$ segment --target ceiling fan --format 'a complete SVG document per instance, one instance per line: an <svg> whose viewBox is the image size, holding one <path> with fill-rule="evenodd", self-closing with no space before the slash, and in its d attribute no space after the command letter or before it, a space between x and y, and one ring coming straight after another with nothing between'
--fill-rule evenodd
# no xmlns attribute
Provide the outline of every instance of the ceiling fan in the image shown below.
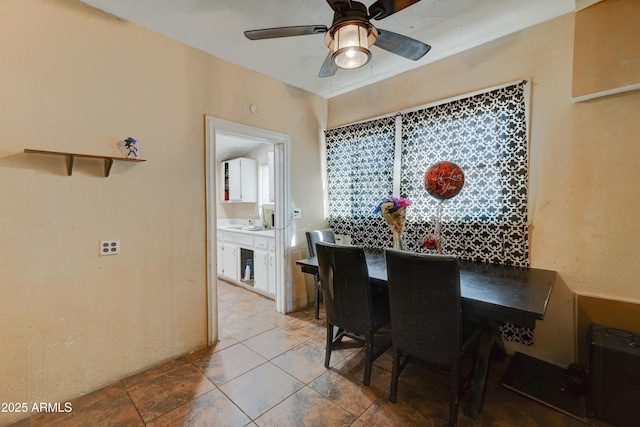
<svg viewBox="0 0 640 427"><path fill-rule="evenodd" d="M358 68L368 63L371 57L369 47L374 45L395 54L415 61L421 58L430 50L431 46L411 38L390 31L379 29L372 25L370 21L383 19L416 3L421 0L377 0L368 8L360 2L348 0L326 0L334 12L334 16L331 28L324 25L314 25L292 26L252 30L243 32L249 40L257 40L325 33L325 42L330 50L319 72L319 77L328 77L333 75L337 72L337 68L350 69Z"/></svg>

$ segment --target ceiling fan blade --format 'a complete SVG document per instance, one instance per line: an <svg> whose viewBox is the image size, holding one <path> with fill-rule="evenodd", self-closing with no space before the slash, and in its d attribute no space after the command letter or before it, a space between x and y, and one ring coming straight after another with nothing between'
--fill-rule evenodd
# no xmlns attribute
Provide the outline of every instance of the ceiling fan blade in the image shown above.
<svg viewBox="0 0 640 427"><path fill-rule="evenodd" d="M420 1L421 0L378 0L370 6L368 10L370 19L380 20L389 16Z"/></svg>
<svg viewBox="0 0 640 427"><path fill-rule="evenodd" d="M337 68L334 63L333 65L332 54L331 50L325 59L325 60L319 72L318 77L329 77L334 75L337 71L338 66Z"/></svg>
<svg viewBox="0 0 640 427"><path fill-rule="evenodd" d="M306 35L326 33L329 29L324 25L307 25L305 26L294 26L271 28L246 31L243 33L249 40L257 40Z"/></svg>
<svg viewBox="0 0 640 427"><path fill-rule="evenodd" d="M431 46L414 39L392 32L378 29L378 37L374 45L390 52L415 61L423 57L431 48Z"/></svg>

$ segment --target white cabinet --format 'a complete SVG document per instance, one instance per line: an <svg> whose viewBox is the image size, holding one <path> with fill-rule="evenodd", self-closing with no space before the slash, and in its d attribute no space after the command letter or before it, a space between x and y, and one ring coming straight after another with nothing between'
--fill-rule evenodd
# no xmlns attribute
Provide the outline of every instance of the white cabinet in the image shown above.
<svg viewBox="0 0 640 427"><path fill-rule="evenodd" d="M241 271L240 267L241 255L241 247L253 247L253 239L236 233L231 233L218 230L217 237L217 271L219 276L230 281L237 282L241 279Z"/></svg>
<svg viewBox="0 0 640 427"><path fill-rule="evenodd" d="M257 199L258 184L257 177L257 162L255 159L243 158L237 158L221 162L221 178L222 186L221 191L222 201L233 203L247 202L256 203Z"/></svg>
<svg viewBox="0 0 640 427"><path fill-rule="evenodd" d="M265 293L269 293L268 282L268 252L264 250L256 249L254 252L254 288Z"/></svg>
<svg viewBox="0 0 640 427"><path fill-rule="evenodd" d="M239 280L239 259L238 254L239 250L238 246L232 243L227 242L223 242L222 247L222 276L236 282Z"/></svg>
<svg viewBox="0 0 640 427"><path fill-rule="evenodd" d="M223 236L220 232L217 235L217 248L216 252L217 260L217 273L219 276L223 276L224 272L223 265Z"/></svg>
<svg viewBox="0 0 640 427"><path fill-rule="evenodd" d="M268 254L268 294L275 296L276 292L276 276L275 271L276 273L275 260L275 251L272 247Z"/></svg>
<svg viewBox="0 0 640 427"><path fill-rule="evenodd" d="M254 254L255 278L255 288L270 295L275 296L275 238L256 238Z"/></svg>
<svg viewBox="0 0 640 427"><path fill-rule="evenodd" d="M270 236L248 234L247 232L238 232L218 229L217 236L217 269L219 277L268 296L275 296L275 238ZM244 280L243 274L248 262L250 267L250 280Z"/></svg>

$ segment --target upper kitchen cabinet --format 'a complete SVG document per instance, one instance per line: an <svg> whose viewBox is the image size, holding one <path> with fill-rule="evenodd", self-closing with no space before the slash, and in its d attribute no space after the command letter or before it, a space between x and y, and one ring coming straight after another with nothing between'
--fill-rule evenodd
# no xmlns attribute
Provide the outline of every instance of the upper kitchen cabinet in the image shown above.
<svg viewBox="0 0 640 427"><path fill-rule="evenodd" d="M256 160L242 157L221 162L222 185L223 183L222 194L222 201L232 203L250 202L257 203L258 185L257 174L258 168Z"/></svg>

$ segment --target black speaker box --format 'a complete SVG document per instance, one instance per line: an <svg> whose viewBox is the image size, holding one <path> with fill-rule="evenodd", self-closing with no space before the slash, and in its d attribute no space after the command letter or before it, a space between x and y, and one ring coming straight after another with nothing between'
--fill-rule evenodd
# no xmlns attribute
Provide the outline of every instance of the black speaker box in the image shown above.
<svg viewBox="0 0 640 427"><path fill-rule="evenodd" d="M621 427L639 426L640 420L640 335L623 330L592 323L589 330L591 391L591 412L594 417Z"/></svg>

